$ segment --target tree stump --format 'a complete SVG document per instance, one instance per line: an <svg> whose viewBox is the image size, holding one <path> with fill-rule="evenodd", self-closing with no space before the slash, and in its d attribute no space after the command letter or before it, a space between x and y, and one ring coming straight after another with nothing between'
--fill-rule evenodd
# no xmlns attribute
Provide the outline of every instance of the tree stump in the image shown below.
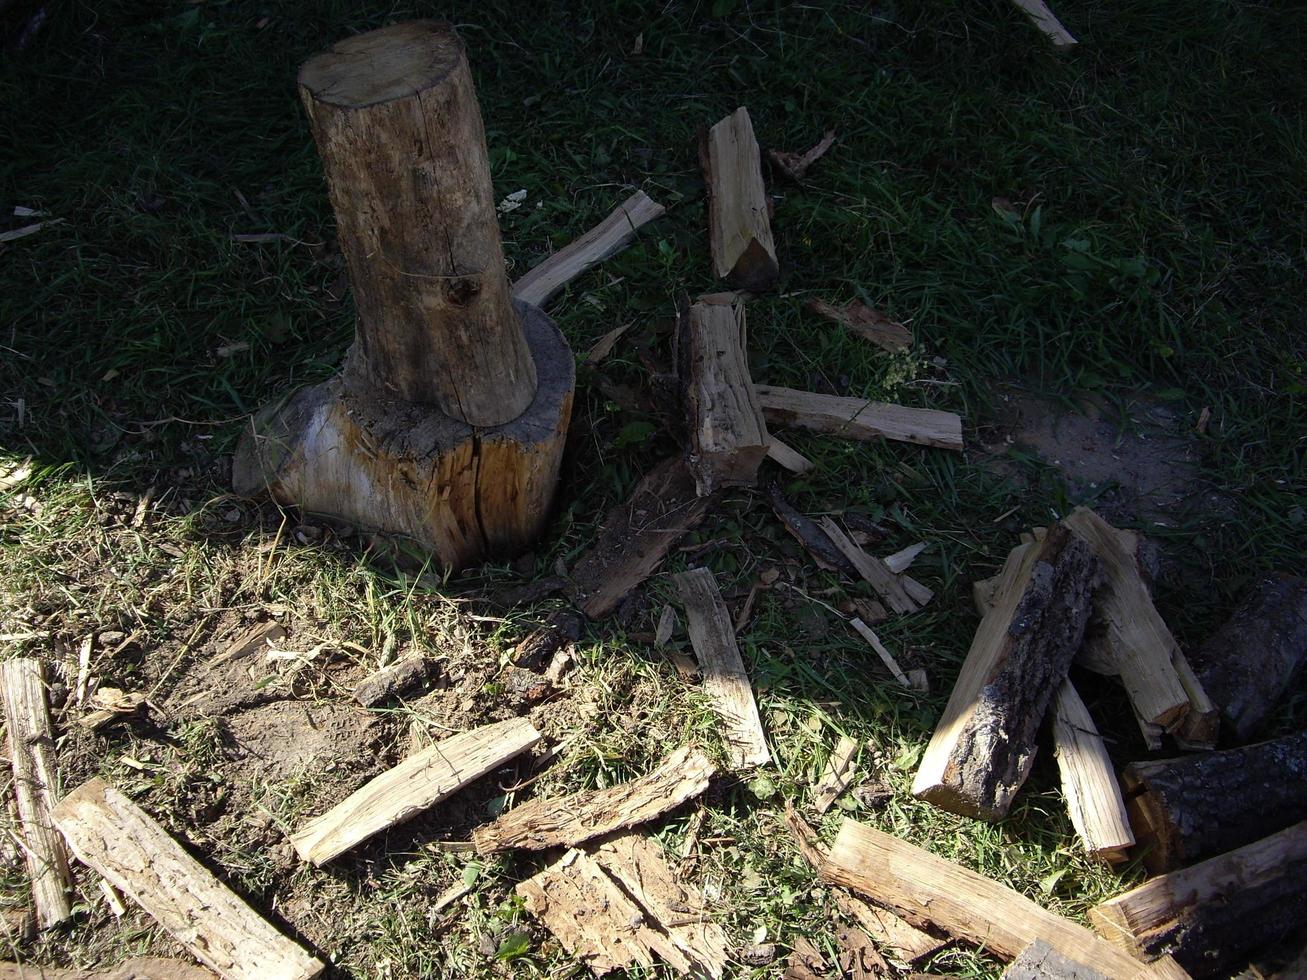
<svg viewBox="0 0 1307 980"><path fill-rule="evenodd" d="M452 568L526 549L542 531L555 491L575 383L574 357L554 322L536 307L511 299L497 222L483 126L462 42L449 24L419 20L349 38L307 61L299 74L299 89L323 164L357 310L356 339L337 377L260 410L242 439L233 468L233 483L240 494L270 493L276 500L382 532L410 535Z"/></svg>

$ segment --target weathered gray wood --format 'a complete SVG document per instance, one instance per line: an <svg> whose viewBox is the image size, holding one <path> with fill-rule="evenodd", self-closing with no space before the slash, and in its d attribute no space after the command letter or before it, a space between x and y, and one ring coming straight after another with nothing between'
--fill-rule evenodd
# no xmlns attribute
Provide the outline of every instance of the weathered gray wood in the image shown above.
<svg viewBox="0 0 1307 980"><path fill-rule="evenodd" d="M22 834L22 850L26 863L38 925L43 929L56 925L72 916L69 894L72 884L64 842L55 827L51 812L58 794L57 769L52 728L47 703L43 663L35 658L16 657L0 663L0 675L16 799Z"/></svg>
<svg viewBox="0 0 1307 980"><path fill-rule="evenodd" d="M743 664L735 638L735 632L712 573L707 568L696 568L676 575L674 579L685 609L687 629L698 660L704 688L723 721L723 737L734 768L744 769L769 763L771 759L749 678Z"/></svg>
<svg viewBox="0 0 1307 980"><path fill-rule="evenodd" d="M683 746L668 755L654 770L642 777L603 789L581 791L561 798L532 800L509 811L490 824L477 828L472 835L478 853L485 855L512 848L540 850L558 846L575 845L656 818L705 791L717 769L698 748Z"/></svg>
<svg viewBox="0 0 1307 980"><path fill-rule="evenodd" d="M678 456L664 461L652 469L637 485L628 500L609 511L604 520L602 534L574 567L573 578L578 604L587 617L595 619L609 615L626 595L653 573L679 539L703 520L714 498L698 496L692 474L683 458Z"/></svg>
<svg viewBox="0 0 1307 980"><path fill-rule="evenodd" d="M1060 953L1043 940L1036 940L1024 949L1009 965L1002 975L1002 980L1108 980L1103 973L1074 961Z"/></svg>
<svg viewBox="0 0 1307 980"><path fill-rule="evenodd" d="M696 303L678 317L677 367L687 411L689 442L688 460L701 497L723 487L754 485L759 467L769 451L770 440L749 372L747 355L745 306L742 301L727 305Z"/></svg>
<svg viewBox="0 0 1307 980"><path fill-rule="evenodd" d="M755 389L767 422L774 427L792 427L848 439L867 441L886 439L961 451L963 447L961 420L956 414L932 409L921 409L759 384Z"/></svg>
<svg viewBox="0 0 1307 980"><path fill-rule="evenodd" d="M1127 767L1123 776L1130 795L1129 810L1147 867L1156 874L1240 847L1289 826L1307 814L1307 732L1302 733L1242 748L1170 759L1136 762Z"/></svg>
<svg viewBox="0 0 1307 980"><path fill-rule="evenodd" d="M414 755L364 785L327 812L307 822L290 837L299 857L319 867L375 834L413 818L539 742L542 735L525 718L515 718L451 736Z"/></svg>
<svg viewBox="0 0 1307 980"><path fill-rule="evenodd" d="M123 794L100 779L92 779L65 797L54 811L55 822L76 857L96 871L155 918L190 953L221 976L235 980L307 980L319 976L325 966L279 932L181 847L171 836Z"/></svg>

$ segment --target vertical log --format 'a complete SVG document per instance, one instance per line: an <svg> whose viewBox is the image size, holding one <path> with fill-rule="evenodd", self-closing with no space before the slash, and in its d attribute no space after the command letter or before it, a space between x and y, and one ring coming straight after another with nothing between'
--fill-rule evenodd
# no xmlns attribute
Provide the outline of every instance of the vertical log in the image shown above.
<svg viewBox="0 0 1307 980"><path fill-rule="evenodd" d="M417 20L343 40L306 62L299 75L299 88L325 170L357 308L357 339L347 373L357 388L413 403L435 404L448 416L476 426L500 425L518 417L530 405L536 390L536 371L519 319L512 306L496 215L483 125L462 43L450 24Z"/></svg>

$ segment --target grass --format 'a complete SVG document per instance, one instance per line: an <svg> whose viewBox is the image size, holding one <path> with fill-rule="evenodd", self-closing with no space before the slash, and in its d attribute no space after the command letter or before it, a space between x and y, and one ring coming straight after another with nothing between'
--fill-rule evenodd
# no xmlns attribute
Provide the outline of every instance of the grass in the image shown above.
<svg viewBox="0 0 1307 980"><path fill-rule="evenodd" d="M928 608L879 630L889 647L931 673L932 695L905 695L888 683L857 637L807 596L834 604L855 587L811 568L753 493L734 493L670 565L708 564L735 605L762 570L780 569L782 585L762 592L742 645L778 765L764 776L718 785L705 800L695 877L715 899L733 942L832 940L822 892L776 823L781 800L802 799L840 733L866 740L861 770L895 790L883 810L843 797L838 808L1002 880L1072 916L1122 886L1078 855L1048 758L1042 759L1010 818L991 827L941 813L910 798L910 777L974 629L969 582L993 573L1021 527L1048 521L1071 500L1054 470L1014 452L1007 474L985 464L1005 385L1018 384L1065 404L1089 395L1112 407L1142 389L1188 423L1209 407L1212 424L1197 442L1201 477L1227 504L1178 512L1160 534L1176 562L1159 599L1183 643L1200 642L1256 570L1304 567L1304 288L1307 81L1298 64L1307 16L1291 4L1062 1L1057 11L1085 43L1060 56L1007 4L641 4L267 5L233 2L59 5L32 49L0 67L0 205L37 208L62 221L0 250L0 472L27 471L0 494L0 652L74 663L82 638L116 631L131 641L115 658L99 640L94 669L106 684L167 693L238 617L276 613L292 626L288 647L329 653L294 672L270 670L274 691L339 700L350 678L411 646L442 659L451 689L389 714L373 770L417 743L493 715L500 660L550 605L499 615L479 600L491 588L571 562L593 538L599 518L674 441L653 415L613 398L614 386L647 384L637 349L663 359L675 295L712 289L694 132L745 102L764 146L803 149L832 127L841 137L804 186L772 183L784 278L777 292L750 306L751 364L757 380L863 394L964 413L972 446L965 455L792 437L818 468L785 488L806 513L857 511L887 528L886 552L918 539L932 543L915 574L939 593ZM225 463L244 416L264 401L332 373L352 335L352 314L318 161L292 87L297 64L335 39L398 19L435 13L456 20L468 44L486 122L497 196L525 188L527 203L501 220L515 272L589 227L636 186L671 208L631 249L573 287L554 310L576 351L620 323L635 322L602 368L582 370L562 508L532 561L451 577L394 568L336 529L227 496ZM60 759L66 786L99 772L123 786L253 901L352 976L568 975L568 960L511 897L530 859L481 863L430 848L514 800L487 782L460 809L423 818L319 872L289 856L282 831L359 774L331 771L281 786L233 778L222 726L160 722L86 736L61 727ZM704 704L641 639L672 590L657 578L629 620L590 629L563 705L541 719L552 738L576 736L529 792L557 793L637 775L681 737L715 738ZM83 965L173 946L140 912L114 920L83 875L84 910L72 927L11 945L12 958ZM921 343L912 357L888 358L804 311L805 296L865 300L911 323ZM1123 763L1141 753L1117 691L1088 690ZM993 976L996 964L968 950L946 950L931 967L956 976ZM434 918L426 909L450 883L474 879L472 895ZM21 862L0 868L0 903L25 902ZM1307 699L1297 695L1276 722L1285 731L1307 721ZM688 811L652 829L673 845L686 833ZM284 239L247 245L231 235L272 232Z"/></svg>

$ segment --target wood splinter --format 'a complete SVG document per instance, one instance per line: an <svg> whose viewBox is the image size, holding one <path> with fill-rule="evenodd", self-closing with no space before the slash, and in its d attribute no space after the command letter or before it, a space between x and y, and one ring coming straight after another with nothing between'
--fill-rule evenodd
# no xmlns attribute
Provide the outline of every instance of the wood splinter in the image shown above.
<svg viewBox="0 0 1307 980"><path fill-rule="evenodd" d="M543 309L554 296L570 282L627 247L641 227L663 215L666 208L649 198L643 191L638 191L621 204L600 223L567 246L540 262L515 282L511 290L515 298Z"/></svg>
<svg viewBox="0 0 1307 980"><path fill-rule="evenodd" d="M527 719L517 718L461 733L434 744L374 778L324 814L309 821L290 837L300 858L319 867L372 836L418 815L538 743L542 736Z"/></svg>

